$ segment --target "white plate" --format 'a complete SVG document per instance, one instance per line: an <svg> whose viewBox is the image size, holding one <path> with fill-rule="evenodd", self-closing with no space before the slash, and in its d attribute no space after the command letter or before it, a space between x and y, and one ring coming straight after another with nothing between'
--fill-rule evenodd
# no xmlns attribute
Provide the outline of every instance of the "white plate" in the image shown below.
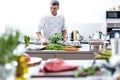
<svg viewBox="0 0 120 80"><path fill-rule="evenodd" d="M36 50L40 50L46 47L44 45L40 45L30 44L26 49Z"/></svg>
<svg viewBox="0 0 120 80"><path fill-rule="evenodd" d="M32 66L39 65L41 63L42 59L43 58L35 57L31 57L30 60L30 62L28 62L28 66Z"/></svg>

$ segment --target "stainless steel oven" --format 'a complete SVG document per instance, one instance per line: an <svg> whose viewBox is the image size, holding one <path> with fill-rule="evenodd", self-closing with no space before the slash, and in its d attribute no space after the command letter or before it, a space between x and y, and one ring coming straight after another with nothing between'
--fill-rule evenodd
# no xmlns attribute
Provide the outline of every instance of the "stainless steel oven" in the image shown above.
<svg viewBox="0 0 120 80"><path fill-rule="evenodd" d="M106 18L116 19L120 19L120 11L106 11Z"/></svg>
<svg viewBox="0 0 120 80"><path fill-rule="evenodd" d="M109 33L109 37L110 39L115 37L115 33L119 33L120 35L120 11L106 11L106 23L107 29L106 30L108 35Z"/></svg>
<svg viewBox="0 0 120 80"><path fill-rule="evenodd" d="M115 34L118 33L120 35L120 27L116 27L112 28L112 29L109 34L110 34L110 39L113 38L115 38ZM120 36L118 37L120 38Z"/></svg>

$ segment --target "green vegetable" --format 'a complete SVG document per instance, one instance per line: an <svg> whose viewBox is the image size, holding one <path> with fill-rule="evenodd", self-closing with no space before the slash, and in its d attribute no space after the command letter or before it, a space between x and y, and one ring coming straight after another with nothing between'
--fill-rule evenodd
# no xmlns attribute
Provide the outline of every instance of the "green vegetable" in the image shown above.
<svg viewBox="0 0 120 80"><path fill-rule="evenodd" d="M93 75L95 72L95 67L93 66L89 66L91 67L85 68L85 72L89 75Z"/></svg>
<svg viewBox="0 0 120 80"><path fill-rule="evenodd" d="M75 77L79 77L80 74L84 72L84 68L79 68L79 69L74 71L74 75Z"/></svg>
<svg viewBox="0 0 120 80"><path fill-rule="evenodd" d="M19 31L14 31L16 32L12 31L8 33L6 31L5 34L1 35L0 38L0 64L5 64L10 62L16 59L16 57L13 53L14 49L19 45L19 41L18 40L20 35Z"/></svg>
<svg viewBox="0 0 120 80"><path fill-rule="evenodd" d="M100 53L102 55L111 56L112 54L111 50L101 50Z"/></svg>
<svg viewBox="0 0 120 80"><path fill-rule="evenodd" d="M86 68L82 68L84 67L78 69L74 71L74 75L75 77L79 77L79 75L86 74L87 75L91 75L95 74L96 71L101 69L99 68L101 67L95 66L90 66Z"/></svg>
<svg viewBox="0 0 120 80"><path fill-rule="evenodd" d="M111 50L102 50L98 53L95 53L95 58L98 59L106 59L104 60L108 61L112 54Z"/></svg>
<svg viewBox="0 0 120 80"><path fill-rule="evenodd" d="M66 47L65 46L58 44L50 44L46 46L45 49L46 50L62 50Z"/></svg>
<svg viewBox="0 0 120 80"><path fill-rule="evenodd" d="M25 47L29 46L30 42L30 37L26 35L24 35L24 41Z"/></svg>
<svg viewBox="0 0 120 80"><path fill-rule="evenodd" d="M55 33L54 35L49 38L49 39L52 44L56 44L59 40L62 40L62 34L60 33Z"/></svg>

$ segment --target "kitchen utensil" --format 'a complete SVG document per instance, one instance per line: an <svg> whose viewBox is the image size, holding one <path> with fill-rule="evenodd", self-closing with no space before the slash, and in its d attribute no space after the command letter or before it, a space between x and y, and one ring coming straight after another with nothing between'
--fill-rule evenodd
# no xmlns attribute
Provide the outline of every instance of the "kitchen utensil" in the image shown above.
<svg viewBox="0 0 120 80"><path fill-rule="evenodd" d="M83 40L83 36L80 35L79 31L75 30L73 30L71 34L71 41L79 41Z"/></svg>
<svg viewBox="0 0 120 80"><path fill-rule="evenodd" d="M114 67L109 64L102 64L102 67L110 71L111 73L112 76L116 70L115 67Z"/></svg>
<svg viewBox="0 0 120 80"><path fill-rule="evenodd" d="M94 58L92 64L93 67L96 62L96 58Z"/></svg>
<svg viewBox="0 0 120 80"><path fill-rule="evenodd" d="M105 35L100 31L96 31L95 33L90 36L89 35L89 39L94 39L95 41L95 39L99 40L103 38L102 37Z"/></svg>

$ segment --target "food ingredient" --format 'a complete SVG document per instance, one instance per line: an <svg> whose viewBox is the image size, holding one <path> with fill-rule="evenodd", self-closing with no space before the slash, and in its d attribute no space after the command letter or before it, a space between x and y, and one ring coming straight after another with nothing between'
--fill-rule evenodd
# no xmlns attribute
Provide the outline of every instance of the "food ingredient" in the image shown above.
<svg viewBox="0 0 120 80"><path fill-rule="evenodd" d="M30 42L30 37L26 35L24 35L24 41L25 47L29 46Z"/></svg>
<svg viewBox="0 0 120 80"><path fill-rule="evenodd" d="M58 44L48 44L50 45L46 45L45 50L64 50L65 46Z"/></svg>
<svg viewBox="0 0 120 80"><path fill-rule="evenodd" d="M71 51L76 51L80 49L72 46L65 46L64 50Z"/></svg>
<svg viewBox="0 0 120 80"><path fill-rule="evenodd" d="M96 51L95 56L95 58L98 59L104 59L108 61L112 54L111 50L101 50L101 51L97 53Z"/></svg>
<svg viewBox="0 0 120 80"><path fill-rule="evenodd" d="M55 44L60 40L62 40L62 34L60 33L55 33L54 35L49 38L50 42L50 43Z"/></svg>
<svg viewBox="0 0 120 80"><path fill-rule="evenodd" d="M74 70L78 68L78 66L76 65L72 65L65 63L63 59L59 58L51 58L53 59L48 59L45 64L43 68L39 70L42 72L57 72L70 70Z"/></svg>
<svg viewBox="0 0 120 80"><path fill-rule="evenodd" d="M20 34L20 32L18 31L10 31L9 29L9 32L6 32L0 36L0 64L4 64L14 61L16 59L16 55L14 54L13 53L13 52L17 46L18 46L20 42L18 41Z"/></svg>
<svg viewBox="0 0 120 80"><path fill-rule="evenodd" d="M85 67L81 67L74 71L74 76L77 77L81 75L82 76L92 75L96 73L96 71L99 71L100 69L100 67L98 66L91 66L84 68Z"/></svg>

